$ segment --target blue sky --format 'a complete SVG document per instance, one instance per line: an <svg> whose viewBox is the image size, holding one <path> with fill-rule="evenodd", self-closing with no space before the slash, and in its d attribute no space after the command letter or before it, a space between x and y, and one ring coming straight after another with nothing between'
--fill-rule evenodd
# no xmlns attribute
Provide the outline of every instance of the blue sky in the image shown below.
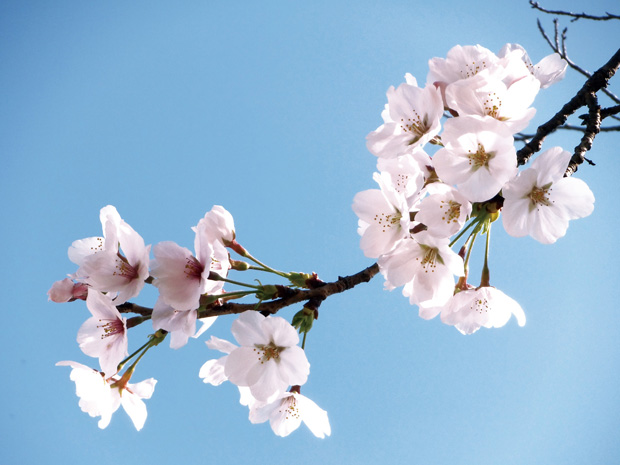
<svg viewBox="0 0 620 465"><path fill-rule="evenodd" d="M371 188L376 159L365 148L365 135L379 125L387 87L400 84L406 71L425 82L428 58L445 55L453 45L480 44L497 52L505 42L522 43L535 61L549 53L536 28L537 16L551 29L551 19L533 11L525 1L418 2L338 1L266 2L3 2L0 6L0 45L2 104L0 115L0 189L5 227L0 230L5 264L0 272L4 301L4 332L0 345L6 381L0 385L0 463L141 463L145 461L200 463L269 463L570 464L609 464L620 454L619 348L617 338L620 322L614 290L617 285L618 174L617 135L600 134L590 155L597 167L582 166L577 175L588 183L597 198L593 215L571 223L567 236L550 246L508 237L499 226L493 229L491 282L521 303L529 320L522 329L512 319L506 327L465 336L438 321L423 321L398 291L385 292L381 278L325 302L306 345L312 375L302 391L329 412L333 436L319 441L303 427L286 439L275 437L267 425L252 425L233 385L207 386L197 376L201 364L220 355L195 340L176 352L159 345L140 363L134 379L158 378L145 428L137 433L125 413L118 410L107 430L98 430L95 419L80 411L68 368L53 366L61 359L95 365L77 346L75 333L89 314L83 303L52 304L45 294L53 282L76 270L67 257L67 247L76 239L100 234L99 208L112 203L149 245L168 239L192 248L192 227L215 203L225 206L235 217L238 240L260 259L281 270L316 271L325 281L353 273L373 263L361 253L351 201L357 192ZM618 23L561 22L569 28L569 49L574 60L593 71L616 51L620 32ZM564 81L538 95L534 125L545 121L582 86L583 79L570 73ZM547 0L545 7L618 13L616 1L584 2ZM576 133L562 132L547 142L571 150L579 141ZM229 339L232 319L221 318L208 333ZM138 347L152 328L143 326L130 333L130 349ZM137 301L152 306L156 294L148 292ZM289 320L296 310L291 307L280 314Z"/></svg>

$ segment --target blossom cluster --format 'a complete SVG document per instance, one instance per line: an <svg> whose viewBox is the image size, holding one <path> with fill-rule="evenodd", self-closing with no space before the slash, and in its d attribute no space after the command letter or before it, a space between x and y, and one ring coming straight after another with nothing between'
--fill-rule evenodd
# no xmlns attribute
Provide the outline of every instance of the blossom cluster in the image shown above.
<svg viewBox="0 0 620 465"><path fill-rule="evenodd" d="M354 198L353 209L359 218L360 245L365 255L377 259L388 290L403 286L403 295L419 308L420 316L427 319L440 315L443 322L454 326L464 334L470 334L482 327L501 327L514 315L521 326L525 323L525 315L518 303L490 285L487 257L491 225L502 212L503 226L510 235L518 237L529 235L546 245L565 235L569 220L588 216L593 210L594 196L582 180L563 177L572 155L557 146L541 154L528 169L518 172L514 135L526 128L535 113L532 104L538 92L563 78L567 63L556 54L546 57L534 66L523 47L507 43L497 54L481 46L456 46L443 58L431 58L425 86L419 86L413 75L407 74L404 83L387 90L387 103L382 113L383 124L367 136L367 149L378 158L377 171L373 177L380 188L360 192ZM481 282L476 288L468 283L468 260L477 234L487 234L487 246ZM463 237L467 238L458 253L451 249Z"/></svg>
<svg viewBox="0 0 620 465"><path fill-rule="evenodd" d="M156 380L151 378L136 384L129 383L138 362L150 348L157 345L169 334L171 348L177 349L185 345L191 337L198 337L213 324L216 317L201 318L202 326L197 332L198 312L209 304L220 303L229 299L265 291L260 286L248 285L252 290L226 293L223 288L233 265L227 247L255 261L236 240L233 218L222 206L215 206L191 229L195 232L194 252L173 242L160 242L151 248L135 230L121 218L115 207L106 205L100 212L103 235L74 241L68 252L69 258L79 267L69 277L54 283L48 294L50 299L56 302L84 300L91 315L79 329L77 339L80 349L87 355L99 359L100 371L72 361L61 361L58 365L72 367L71 378L75 383L81 409L92 416L100 417L99 428L107 428L113 412L122 405L138 430L143 427L147 414L143 400L152 397ZM265 317L254 310L242 314L232 325L232 332L241 347L212 336L207 345L226 353L225 357L207 362L199 372L206 382L217 385L228 379L243 391L243 403L250 408L251 423L259 423L269 420L275 433L281 436L287 436L304 421L315 435L322 437L331 434L326 412L300 393L300 388L307 380L310 366L303 349L298 346L299 337L294 327L281 317ZM129 356L128 345L128 321L119 311L129 300L138 296L146 283L153 284L160 293L150 315L136 317L139 323L150 317L155 332L146 344ZM249 265L237 263L239 270L249 269ZM120 375L126 363L133 359L133 363ZM275 271L263 266L262 271Z"/></svg>

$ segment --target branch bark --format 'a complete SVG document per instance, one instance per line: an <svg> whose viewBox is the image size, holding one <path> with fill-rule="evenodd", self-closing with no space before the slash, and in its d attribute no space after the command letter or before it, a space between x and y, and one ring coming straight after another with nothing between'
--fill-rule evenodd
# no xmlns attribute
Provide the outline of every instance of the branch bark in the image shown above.
<svg viewBox="0 0 620 465"><path fill-rule="evenodd" d="M577 21L579 19L585 19L601 21L610 20L620 20L620 16L606 12L605 16L597 16L584 13L574 13L561 10L549 10L542 7L536 1L530 0L529 2L532 7L533 8L548 14L568 16L572 18L571 22Z"/></svg>
<svg viewBox="0 0 620 465"><path fill-rule="evenodd" d="M251 310L259 311L264 314L275 314L281 309L296 303L317 300L321 301L334 294L341 293L363 283L369 282L379 271L377 263L353 275L338 278L335 282L322 283L313 289L295 289L284 286L277 286L282 297L272 301L253 303L240 303L226 302L222 304L214 304L198 312L198 318L242 313ZM136 313L144 317L149 317L152 313L152 308L144 307L129 302L116 306L120 313Z"/></svg>
<svg viewBox="0 0 620 465"><path fill-rule="evenodd" d="M610 59L609 61L594 73L586 81L582 87L571 100L564 105L560 111L555 114L552 118L542 125L538 127L535 136L526 145L517 152L518 165L523 165L528 162L532 155L540 150L544 140L547 136L566 123L568 117L587 104L587 96L594 94L607 86L608 82L620 66L620 48Z"/></svg>

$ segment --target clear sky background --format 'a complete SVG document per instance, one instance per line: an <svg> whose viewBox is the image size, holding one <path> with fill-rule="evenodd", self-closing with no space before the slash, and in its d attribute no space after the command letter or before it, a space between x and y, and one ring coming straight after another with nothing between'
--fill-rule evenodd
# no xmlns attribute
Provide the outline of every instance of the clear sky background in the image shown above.
<svg viewBox="0 0 620 465"><path fill-rule="evenodd" d="M252 425L233 385L203 385L197 371L207 359L220 356L203 345L208 335L175 352L165 343L148 353L133 378L137 381L151 377L158 379L144 429L137 433L124 411L117 411L106 431L80 409L68 368L53 366L58 360L74 360L95 366L97 362L81 353L75 341L78 328L89 315L84 303L56 304L46 301L50 285L76 269L66 256L72 240L100 234L99 208L111 203L150 245L168 239L192 249L192 226L216 203L233 213L239 241L261 260L282 270L316 271L324 281L354 273L373 263L361 253L351 201L358 191L376 187L371 177L377 160L365 148L365 135L379 125L387 87L401 83L407 71L424 83L430 57L443 57L453 45L480 44L497 52L505 42L522 43L535 61L550 53L535 27L538 16L550 30L552 18L533 11L525 1L269 1L87 2L3 1L0 5L0 170L3 320L0 354L4 375L0 388L0 463L167 463L376 464L610 464L620 456L620 313L618 309L618 134L601 134L590 155L597 167L583 166L578 173L597 196L593 215L571 223L567 236L551 246L505 236L500 224L493 229L491 282L521 303L527 315L527 326L519 328L513 318L504 328L464 336L437 320L423 321L398 291L384 292L381 278L325 302L306 345L312 373L302 391L329 412L333 436L320 441L303 426L286 439L276 437L267 424ZM620 24L561 20L569 29L569 49L574 60L592 71L604 64L620 44ZM546 121L581 87L584 80L571 71L564 81L538 95L534 124ZM620 13L617 1L545 0L545 7ZM546 143L572 149L578 142L578 133L563 132ZM230 340L231 318L221 318L208 333ZM130 332L130 351L141 345L152 328L145 326ZM146 293L137 302L152 306L156 294ZM297 309L280 312L289 320ZM620 91L617 76L611 90Z"/></svg>

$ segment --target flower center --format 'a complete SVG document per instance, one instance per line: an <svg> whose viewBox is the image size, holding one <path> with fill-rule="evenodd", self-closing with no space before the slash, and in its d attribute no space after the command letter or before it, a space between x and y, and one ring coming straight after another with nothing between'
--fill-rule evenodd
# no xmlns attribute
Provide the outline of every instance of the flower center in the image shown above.
<svg viewBox="0 0 620 465"><path fill-rule="evenodd" d="M550 184L542 187L535 186L529 194L528 197L530 198L531 202L529 206L529 210L531 211L541 205L547 206L551 206L553 202L549 197L550 190Z"/></svg>
<svg viewBox="0 0 620 465"><path fill-rule="evenodd" d="M285 420L294 419L299 419L300 415L299 410L296 404L296 397L292 395L287 398L282 400L280 408L279 413L285 413Z"/></svg>
<svg viewBox="0 0 620 465"><path fill-rule="evenodd" d="M487 94L487 98L483 101L483 105L485 114L499 120L505 120L505 118L500 117L500 114L502 103L501 101L495 92Z"/></svg>
<svg viewBox="0 0 620 465"><path fill-rule="evenodd" d="M272 340L269 344L265 345L260 344L256 344L254 351L256 351L262 364L271 360L280 361L280 353L286 349L285 347L276 346Z"/></svg>
<svg viewBox="0 0 620 465"><path fill-rule="evenodd" d="M374 220L382 229L382 232L386 232L388 230L393 226L398 226L402 217L400 213L387 214L382 212L375 215Z"/></svg>
<svg viewBox="0 0 620 465"><path fill-rule="evenodd" d="M478 64L475 60L470 63L465 63L464 69L460 70L461 77L464 79L474 76L479 72L487 67L484 60Z"/></svg>
<svg viewBox="0 0 620 465"><path fill-rule="evenodd" d="M427 115L422 119L414 109L413 111L414 115L412 118L408 118L405 122L405 119L401 119L401 129L405 132L409 132L414 138L408 143L411 145L419 141L422 136L428 132L429 128Z"/></svg>
<svg viewBox="0 0 620 465"><path fill-rule="evenodd" d="M468 150L468 155L469 163L472 168L472 171L475 171L482 167L488 167L489 160L493 159L494 153L492 152L487 153L482 145L483 144L478 143L478 148L476 152L472 154L471 150Z"/></svg>
<svg viewBox="0 0 620 465"><path fill-rule="evenodd" d="M443 212L442 220L449 224L450 223L457 223L460 216L460 212L461 204L452 200L446 202L442 200L441 202L440 209L446 209Z"/></svg>
<svg viewBox="0 0 620 465"><path fill-rule="evenodd" d="M438 249L421 244L420 246L424 251L424 255L421 262L421 265L425 273L428 273L428 271L434 272L437 266L437 262L442 262L440 255L439 257ZM416 260L419 260L419 257L416 257Z"/></svg>
<svg viewBox="0 0 620 465"><path fill-rule="evenodd" d="M473 300L473 301L470 308L474 311L480 314L486 313L488 312L490 308L486 299L482 298L477 298Z"/></svg>
<svg viewBox="0 0 620 465"><path fill-rule="evenodd" d="M122 320L118 319L111 320L99 320L102 324L97 326L98 328L102 328L103 332L101 335L101 339L105 339L105 338L119 334L124 334L125 330ZM104 321L107 323L103 323Z"/></svg>
<svg viewBox="0 0 620 465"><path fill-rule="evenodd" d="M204 270L204 267L195 257L191 256L186 259L186 263L185 267L184 272L187 278L192 279L200 279L202 274Z"/></svg>
<svg viewBox="0 0 620 465"><path fill-rule="evenodd" d="M119 276L128 280L129 281L138 278L139 274L137 269L130 264L124 256L118 253L115 262L115 271L112 272L113 276Z"/></svg>

